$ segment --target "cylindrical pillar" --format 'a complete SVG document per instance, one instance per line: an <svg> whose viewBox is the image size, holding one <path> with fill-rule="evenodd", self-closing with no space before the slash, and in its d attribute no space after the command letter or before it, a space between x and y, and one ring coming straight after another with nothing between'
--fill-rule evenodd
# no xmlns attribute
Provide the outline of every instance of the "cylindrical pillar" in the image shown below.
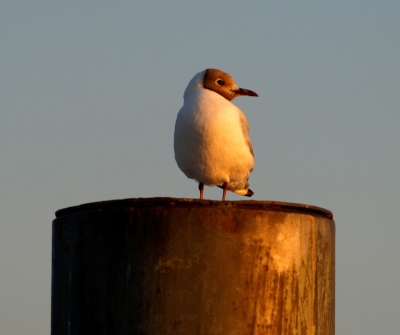
<svg viewBox="0 0 400 335"><path fill-rule="evenodd" d="M59 210L53 223L52 296L52 335L102 334L135 335L264 335L309 334L334 335L335 263L335 225L330 211L312 206L288 203L263 201L216 201L164 198L118 200L88 204Z"/></svg>

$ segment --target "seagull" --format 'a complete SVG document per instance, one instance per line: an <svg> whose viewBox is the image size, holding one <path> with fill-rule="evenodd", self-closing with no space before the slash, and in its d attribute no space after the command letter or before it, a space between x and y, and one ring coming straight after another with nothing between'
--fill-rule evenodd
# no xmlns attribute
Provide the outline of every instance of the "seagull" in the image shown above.
<svg viewBox="0 0 400 335"><path fill-rule="evenodd" d="M187 177L195 180L199 183L200 199L203 199L204 185L211 186L217 186L223 189L222 201L224 201L228 191L244 196L251 197L254 193L249 188L249 176L254 166L254 157L253 148L249 135L249 124L243 112L230 101L239 96L251 96L258 97L257 93L237 86L232 76L220 70L209 68L195 75L189 83L184 93L184 103L177 116L174 134L174 145L175 159L178 166Z"/></svg>

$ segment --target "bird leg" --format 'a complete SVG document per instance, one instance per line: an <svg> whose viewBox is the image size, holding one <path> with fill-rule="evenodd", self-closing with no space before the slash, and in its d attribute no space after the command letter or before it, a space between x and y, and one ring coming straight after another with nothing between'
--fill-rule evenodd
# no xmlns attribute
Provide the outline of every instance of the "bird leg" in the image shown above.
<svg viewBox="0 0 400 335"><path fill-rule="evenodd" d="M225 199L228 187L228 183L225 181L222 186L223 190L223 194L222 201L225 201Z"/></svg>
<svg viewBox="0 0 400 335"><path fill-rule="evenodd" d="M200 181L198 188L200 192L200 199L203 199L204 189L204 183L201 183Z"/></svg>

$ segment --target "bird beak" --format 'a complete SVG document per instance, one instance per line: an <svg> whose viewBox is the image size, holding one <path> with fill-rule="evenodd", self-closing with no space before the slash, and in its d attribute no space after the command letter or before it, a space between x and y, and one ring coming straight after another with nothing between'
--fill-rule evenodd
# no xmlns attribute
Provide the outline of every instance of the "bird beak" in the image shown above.
<svg viewBox="0 0 400 335"><path fill-rule="evenodd" d="M253 91L247 89L239 88L237 90L233 90L231 91L237 95L241 95L258 97L258 94Z"/></svg>

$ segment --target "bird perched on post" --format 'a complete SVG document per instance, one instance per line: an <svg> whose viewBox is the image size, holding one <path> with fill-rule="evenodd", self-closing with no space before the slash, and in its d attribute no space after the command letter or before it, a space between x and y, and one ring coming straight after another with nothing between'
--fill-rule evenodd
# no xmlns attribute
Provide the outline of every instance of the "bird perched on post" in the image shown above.
<svg viewBox="0 0 400 335"><path fill-rule="evenodd" d="M207 69L195 75L189 83L184 93L184 104L178 113L175 126L174 139L175 158L179 167L188 178L194 179L199 182L200 199L203 199L204 185L221 187L223 191L222 201L226 200L226 192L230 191L240 195L251 197L254 193L249 188L249 176L254 166L254 157L252 144L249 137L249 126L246 118L242 111L230 101L239 96L258 96L256 92L238 87L230 75L217 69Z"/></svg>

